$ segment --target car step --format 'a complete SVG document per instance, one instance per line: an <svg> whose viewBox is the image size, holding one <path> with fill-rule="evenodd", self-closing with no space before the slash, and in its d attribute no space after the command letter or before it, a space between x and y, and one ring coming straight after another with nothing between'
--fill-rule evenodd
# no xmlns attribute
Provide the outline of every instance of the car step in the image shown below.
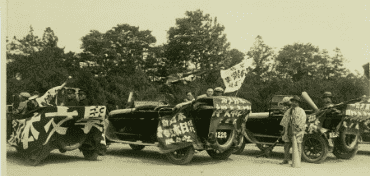
<svg viewBox="0 0 370 176"><path fill-rule="evenodd" d="M275 138L279 138L280 136L264 135L262 134L254 134L254 136L260 137L264 137Z"/></svg>

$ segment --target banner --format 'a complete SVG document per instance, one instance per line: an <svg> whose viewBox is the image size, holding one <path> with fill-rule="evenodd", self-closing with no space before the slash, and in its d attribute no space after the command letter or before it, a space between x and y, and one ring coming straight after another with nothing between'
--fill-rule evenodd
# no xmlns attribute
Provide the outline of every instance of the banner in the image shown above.
<svg viewBox="0 0 370 176"><path fill-rule="evenodd" d="M105 119L106 111L106 106L73 107L65 107L60 106L56 107L43 107L34 112L29 118L23 119L13 120L13 133L8 142L11 145L29 152L32 152L42 148L42 146L48 144L48 142L59 139L57 135L67 135L69 128L75 128L71 131L75 131L78 128L82 130L84 134L88 134L92 128L97 128L101 133L102 138L101 144L105 144L105 139L103 135L104 125L103 120Z"/></svg>
<svg viewBox="0 0 370 176"><path fill-rule="evenodd" d="M157 136L161 152L164 153L173 151L189 146L193 145L193 143L197 145L202 145L200 141L197 138L196 128L194 128L193 119L191 115L187 109L191 106L185 105L174 114L176 115L166 115L159 118L159 122L157 132Z"/></svg>
<svg viewBox="0 0 370 176"><path fill-rule="evenodd" d="M245 58L242 62L226 70L221 70L220 73L226 88L224 92L224 93L233 92L239 90L244 81L246 73L247 65L246 60Z"/></svg>
<svg viewBox="0 0 370 176"><path fill-rule="evenodd" d="M345 113L346 117L343 123L343 126L346 128L353 128L361 131L362 132L365 130L370 130L370 104L363 104L357 103L359 104L348 104L345 110Z"/></svg>
<svg viewBox="0 0 370 176"><path fill-rule="evenodd" d="M363 66L365 76L369 79L370 74L369 70L370 66L370 63L368 63L364 65Z"/></svg>

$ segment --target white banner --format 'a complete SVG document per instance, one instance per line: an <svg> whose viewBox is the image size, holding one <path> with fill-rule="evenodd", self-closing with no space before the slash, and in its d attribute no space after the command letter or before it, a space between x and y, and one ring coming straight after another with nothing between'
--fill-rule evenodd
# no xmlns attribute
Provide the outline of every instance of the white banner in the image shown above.
<svg viewBox="0 0 370 176"><path fill-rule="evenodd" d="M247 67L246 59L245 58L242 62L226 70L221 70L220 73L226 88L224 92L225 93L237 91L241 86L244 81Z"/></svg>

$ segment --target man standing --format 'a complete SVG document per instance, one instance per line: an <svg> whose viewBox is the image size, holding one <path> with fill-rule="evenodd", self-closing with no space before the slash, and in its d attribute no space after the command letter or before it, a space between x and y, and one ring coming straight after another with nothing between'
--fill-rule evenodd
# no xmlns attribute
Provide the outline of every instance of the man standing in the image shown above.
<svg viewBox="0 0 370 176"><path fill-rule="evenodd" d="M190 91L186 93L186 99L185 97L184 102L193 101L195 100L194 96L192 95L192 91L191 93Z"/></svg>
<svg viewBox="0 0 370 176"><path fill-rule="evenodd" d="M297 141L298 151L301 156L302 147L302 143L305 131L306 115L305 111L301 108L299 107L299 103L301 102L300 98L296 95L294 97L290 99L291 103L291 108L288 109L284 114L284 116L280 124L280 125L284 127L283 132L282 131L283 136L282 138L285 143L284 146L284 159L282 163L279 164L288 164L289 162L288 163L290 156L290 149L292 146L292 139L293 135L296 137Z"/></svg>
<svg viewBox="0 0 370 176"><path fill-rule="evenodd" d="M214 91L213 90L212 88L208 88L206 94L201 95L197 97L197 99L205 97L209 97L213 96Z"/></svg>
<svg viewBox="0 0 370 176"><path fill-rule="evenodd" d="M214 89L214 96L223 96L223 92L224 92L223 88L219 87L218 87Z"/></svg>
<svg viewBox="0 0 370 176"><path fill-rule="evenodd" d="M78 102L76 98L76 93L75 95L76 91L75 90L70 88L71 89L67 89L67 98L65 104L65 106L78 106L79 103Z"/></svg>
<svg viewBox="0 0 370 176"><path fill-rule="evenodd" d="M87 98L87 95L85 91L80 89L78 95L79 93L79 101L78 106L89 106L89 102Z"/></svg>

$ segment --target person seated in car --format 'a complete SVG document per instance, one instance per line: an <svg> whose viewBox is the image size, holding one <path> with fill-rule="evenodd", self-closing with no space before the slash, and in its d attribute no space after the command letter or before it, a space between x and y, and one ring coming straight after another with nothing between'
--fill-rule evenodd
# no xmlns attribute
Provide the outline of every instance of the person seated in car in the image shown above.
<svg viewBox="0 0 370 176"><path fill-rule="evenodd" d="M185 97L184 102L193 101L195 100L194 95L193 97L192 92L188 91L186 94L186 99Z"/></svg>
<svg viewBox="0 0 370 176"><path fill-rule="evenodd" d="M214 96L223 96L224 90L223 88L219 87L218 87L214 89Z"/></svg>
<svg viewBox="0 0 370 176"><path fill-rule="evenodd" d="M213 89L214 88L208 88L206 94L201 95L197 97L197 99L205 97L212 97L214 92Z"/></svg>
<svg viewBox="0 0 370 176"><path fill-rule="evenodd" d="M25 114L27 110L27 106L28 100L30 96L31 95L27 92L22 92L19 94L19 98L20 102L19 105L15 110L14 108L13 114L18 115L23 115Z"/></svg>
<svg viewBox="0 0 370 176"><path fill-rule="evenodd" d="M79 103L78 102L76 98L76 93L75 95L76 91L73 89L67 89L67 95L65 103L65 106L78 106Z"/></svg>
<svg viewBox="0 0 370 176"><path fill-rule="evenodd" d="M79 99L78 106L89 106L89 99L88 101L86 91L80 89L78 93L79 95Z"/></svg>

